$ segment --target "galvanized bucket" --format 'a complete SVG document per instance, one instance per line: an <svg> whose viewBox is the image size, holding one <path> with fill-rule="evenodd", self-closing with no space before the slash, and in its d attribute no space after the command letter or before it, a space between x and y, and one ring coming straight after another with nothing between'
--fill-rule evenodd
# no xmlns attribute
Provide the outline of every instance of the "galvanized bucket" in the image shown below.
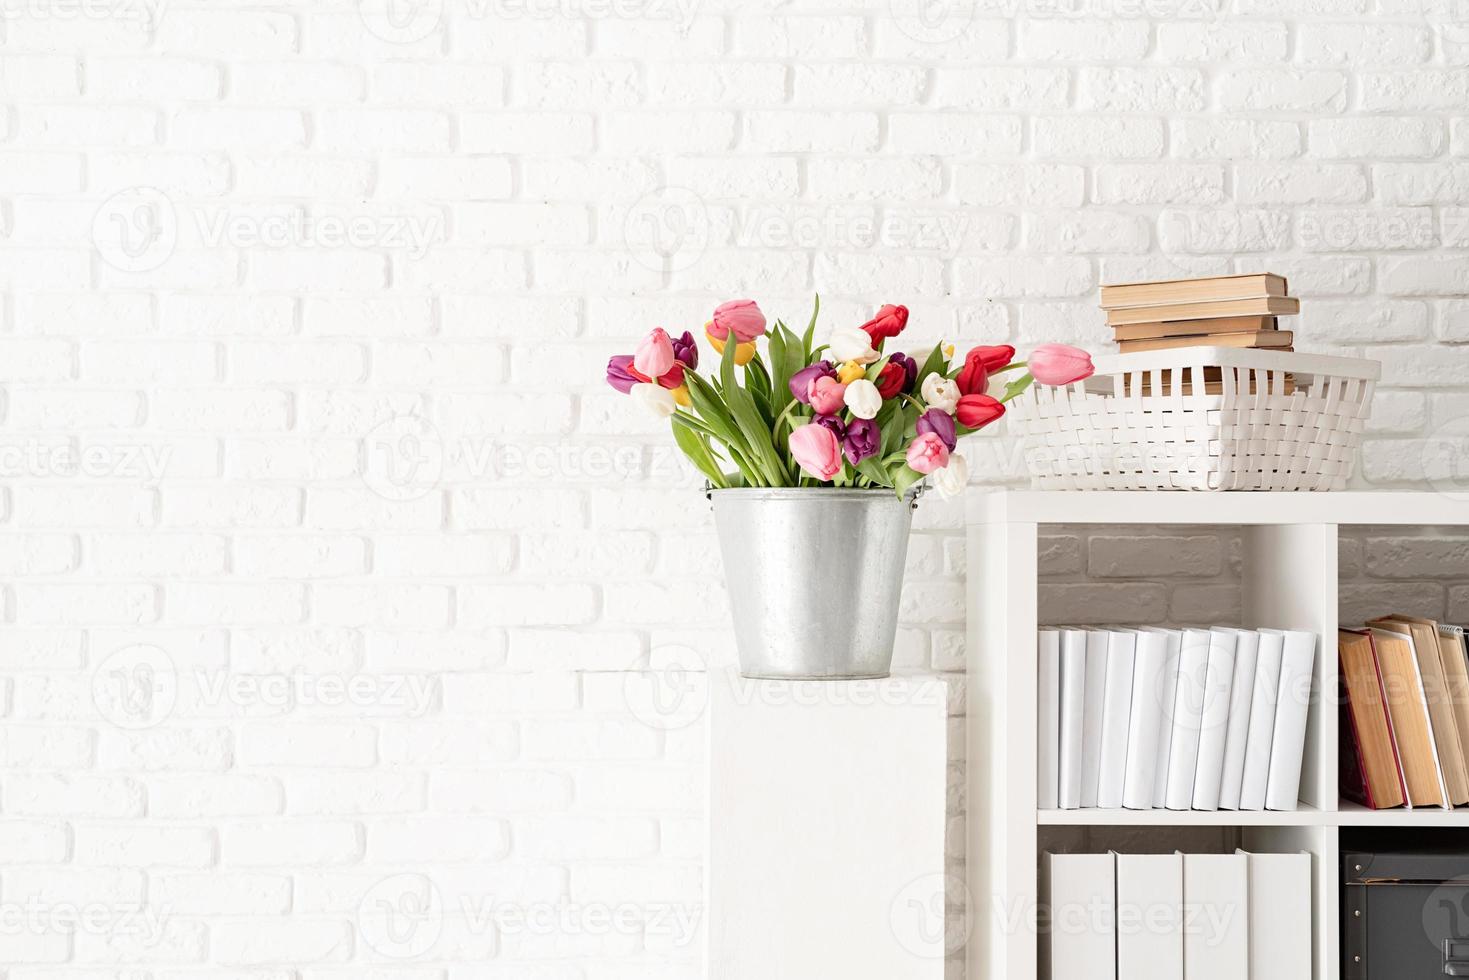
<svg viewBox="0 0 1469 980"><path fill-rule="evenodd" d="M710 491L724 564L742 674L748 678L831 679L885 678L890 672L907 549L917 491L900 500L891 490L835 488L745 488Z"/></svg>

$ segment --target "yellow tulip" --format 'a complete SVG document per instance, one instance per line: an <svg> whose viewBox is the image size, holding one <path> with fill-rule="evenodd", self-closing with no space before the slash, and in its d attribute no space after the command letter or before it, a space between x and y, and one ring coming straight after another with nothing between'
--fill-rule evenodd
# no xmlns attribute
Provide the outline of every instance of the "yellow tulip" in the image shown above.
<svg viewBox="0 0 1469 980"><path fill-rule="evenodd" d="M866 368L858 362L848 361L839 365L837 369L838 378L842 383L847 384L864 377L866 373Z"/></svg>
<svg viewBox="0 0 1469 980"><path fill-rule="evenodd" d="M691 400L687 384L671 389L671 393L676 403L683 407L691 407Z"/></svg>
<svg viewBox="0 0 1469 980"><path fill-rule="evenodd" d="M752 341L744 343L736 343L735 363L742 366L746 364L756 355L756 344ZM723 354L725 347L725 340L716 337L709 333L706 325L706 337L717 352Z"/></svg>

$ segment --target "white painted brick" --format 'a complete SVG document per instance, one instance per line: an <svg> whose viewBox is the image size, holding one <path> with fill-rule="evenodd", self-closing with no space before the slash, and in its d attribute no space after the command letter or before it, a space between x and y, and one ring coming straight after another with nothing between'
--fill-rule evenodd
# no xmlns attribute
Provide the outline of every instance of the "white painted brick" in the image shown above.
<svg viewBox="0 0 1469 980"><path fill-rule="evenodd" d="M184 9L171 11L160 20L157 33L158 48L166 53L186 56L213 55L223 57L276 57L295 53L298 49L299 23L291 14L265 11L247 12Z"/></svg>
<svg viewBox="0 0 1469 980"><path fill-rule="evenodd" d="M1151 243L1152 222L1142 215L1093 210L1089 211L1045 212L1026 216L1024 246L1032 251L1048 253L1135 252L1147 251Z"/></svg>
<svg viewBox="0 0 1469 980"><path fill-rule="evenodd" d="M980 68L941 68L936 71L933 84L935 101L938 106L990 110L1062 109L1068 104L1070 77L1065 69L1005 66Z"/></svg>
<svg viewBox="0 0 1469 980"><path fill-rule="evenodd" d="M896 112L889 115L889 144L902 153L924 153L992 159L1004 159L1019 156L1024 132L1023 120L1019 116L918 112Z"/></svg>
<svg viewBox="0 0 1469 980"><path fill-rule="evenodd" d="M1079 73L1078 84L1080 95L1078 108L1107 112L1197 112L1205 107L1204 73L1192 69L1170 68L1082 68Z"/></svg>
<svg viewBox="0 0 1469 980"><path fill-rule="evenodd" d="M1417 64L1429 60L1433 49L1432 29L1425 25L1385 23L1357 23L1323 24L1308 23L1301 26L1297 44L1300 58L1307 63L1343 66L1354 69L1366 66Z"/></svg>
<svg viewBox="0 0 1469 980"><path fill-rule="evenodd" d="M420 773L383 772L314 772L308 775L286 775L286 807L291 814L353 816L420 812L425 809L426 792L424 775Z"/></svg>
<svg viewBox="0 0 1469 980"><path fill-rule="evenodd" d="M1288 46L1288 26L1284 23L1258 23L1203 21L1198 22L1168 21L1157 24L1156 53L1164 62L1232 62L1245 61L1271 63L1285 60Z"/></svg>
<svg viewBox="0 0 1469 980"><path fill-rule="evenodd" d="M370 861L400 864L406 861L453 862L495 861L504 858L510 850L510 834L506 821L490 816L429 816L408 819L392 818L374 822L368 834L367 855ZM517 842L517 853L523 856L537 857L534 849ZM567 856L564 851L558 856Z"/></svg>
<svg viewBox="0 0 1469 980"><path fill-rule="evenodd" d="M0 65L0 92L9 100L20 100L74 98L81 94L81 73L79 60L75 56L60 55L11 54Z"/></svg>
<svg viewBox="0 0 1469 980"><path fill-rule="evenodd" d="M83 866L138 868L193 868L208 867L214 863L216 850L216 835L208 829L194 826L174 826L170 827L78 824L73 829L75 860Z"/></svg>
<svg viewBox="0 0 1469 980"><path fill-rule="evenodd" d="M126 777L79 774L16 774L6 777L4 784L7 812L21 816L48 817L140 818L143 814L145 792L139 783Z"/></svg>
<svg viewBox="0 0 1469 980"><path fill-rule="evenodd" d="M230 78L231 97L252 105L290 105L308 101L312 104L326 103L357 102L365 96L367 72L360 66L307 61L259 61L251 60L233 64ZM403 101L396 98L387 98L388 102ZM302 96L310 92L309 101ZM384 70L390 70L392 66L384 66ZM159 95L164 98L177 96Z"/></svg>
<svg viewBox="0 0 1469 980"><path fill-rule="evenodd" d="M1019 205L1029 207L1079 206L1084 198L1086 173L1082 167L1060 164L961 164L954 168L954 188L961 202L989 207Z"/></svg>
<svg viewBox="0 0 1469 980"><path fill-rule="evenodd" d="M1024 59L1078 61L1093 60L1100 55L1103 59L1129 61L1141 59L1149 44L1149 25L1143 21L1121 19L1107 20L1078 20L1058 18L1033 17L1018 22L1017 52Z"/></svg>
<svg viewBox="0 0 1469 980"><path fill-rule="evenodd" d="M1437 156L1442 150L1445 142L1442 122L1414 117L1359 117L1311 120L1308 124L1308 141L1313 154L1325 158L1425 158Z"/></svg>
<svg viewBox="0 0 1469 980"><path fill-rule="evenodd" d="M1134 158L1149 158L1161 156L1166 146L1165 126L1157 119L1131 116L1123 117L1089 116L1039 117L1033 121L1033 138L1036 151L1046 158L1072 160L1079 157Z"/></svg>
<svg viewBox="0 0 1469 980"><path fill-rule="evenodd" d="M755 16L736 18L733 23L733 52L742 56L753 55L783 57L800 59L861 57L868 53L868 39L873 27L863 17L824 12L815 16L804 16L792 11L778 16L765 12ZM890 25L879 21L877 28L880 48L888 47L881 38ZM892 42L905 47L907 39L905 34L902 39Z"/></svg>
<svg viewBox="0 0 1469 980"><path fill-rule="evenodd" d="M352 822L295 819L243 825L230 824L221 829L219 844L219 863L226 867L261 867L291 869L302 867L341 865L355 862L362 857L364 845L362 826Z"/></svg>
<svg viewBox="0 0 1469 980"><path fill-rule="evenodd" d="M470 153L513 153L572 154L589 152L593 145L594 116L590 113L545 112L507 112L503 113L465 113L459 117L461 150Z"/></svg>
<svg viewBox="0 0 1469 980"><path fill-rule="evenodd" d="M1421 111L1437 109L1459 110L1469 95L1469 69L1427 70L1395 72L1364 72L1359 77L1361 108L1367 111Z"/></svg>
<svg viewBox="0 0 1469 980"><path fill-rule="evenodd" d="M1415 205L1469 203L1469 164L1453 162L1415 164L1407 163L1374 165L1373 177L1381 203Z"/></svg>
<svg viewBox="0 0 1469 980"><path fill-rule="evenodd" d="M1366 174L1356 165L1332 164L1241 164L1235 166L1235 199L1241 203L1263 204L1351 203L1365 200L1368 192Z"/></svg>
<svg viewBox="0 0 1469 980"><path fill-rule="evenodd" d="M1193 253L1211 253L1237 251L1267 251L1284 247L1291 235L1289 212L1249 209L1190 210L1170 209L1164 211L1159 217L1159 242L1170 251Z"/></svg>
<svg viewBox="0 0 1469 980"><path fill-rule="evenodd" d="M1281 69L1238 69L1224 72L1216 82L1216 93L1220 107L1232 111L1252 111L1273 110L1303 112L1341 112L1346 106L1348 83L1345 73L1329 71L1297 71Z"/></svg>
<svg viewBox="0 0 1469 980"><path fill-rule="evenodd" d="M251 195L326 198L366 196L372 180L373 164L370 160L338 159L314 156L240 156L233 163L238 191Z"/></svg>
<svg viewBox="0 0 1469 980"><path fill-rule="evenodd" d="M177 819L198 819L210 817L262 817L280 813L282 805L282 792L278 781L271 777L236 774L153 777L145 781L150 816Z"/></svg>
<svg viewBox="0 0 1469 980"><path fill-rule="evenodd" d="M1225 174L1221 166L1206 164L1182 164L1172 162L1165 164L1110 164L1096 168L1096 196L1099 203L1110 204L1218 204L1224 199Z"/></svg>
<svg viewBox="0 0 1469 980"><path fill-rule="evenodd" d="M369 150L429 153L450 150L451 120L446 113L431 110L391 109L371 109L335 109L322 112L319 117L320 145L330 152L353 154Z"/></svg>
<svg viewBox="0 0 1469 980"><path fill-rule="evenodd" d="M209 874L171 873L156 876L152 883L155 903L164 907L187 908L194 915L243 915L272 916L287 913L290 904L291 882L289 876L264 873L236 872L226 873L214 872Z"/></svg>

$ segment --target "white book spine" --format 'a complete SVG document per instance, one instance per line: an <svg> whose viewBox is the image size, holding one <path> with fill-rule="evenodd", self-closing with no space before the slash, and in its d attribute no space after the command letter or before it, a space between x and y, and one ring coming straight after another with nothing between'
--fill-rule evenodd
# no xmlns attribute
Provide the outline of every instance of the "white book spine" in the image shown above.
<svg viewBox="0 0 1469 980"><path fill-rule="evenodd" d="M1316 634L1305 631L1284 631L1284 646L1265 803L1265 808L1271 810L1292 810L1297 809L1306 730L1312 693L1312 681L1316 642Z"/></svg>
<svg viewBox="0 0 1469 980"><path fill-rule="evenodd" d="M1260 634L1250 630L1238 630L1236 634L1234 669L1228 713L1227 729L1218 804L1220 809L1239 810L1244 767L1249 737L1250 715L1253 703L1253 692Z"/></svg>
<svg viewBox="0 0 1469 980"><path fill-rule="evenodd" d="M1082 779L1087 634L1080 630L1062 630L1061 635L1061 695L1058 806L1063 809L1074 809L1080 807Z"/></svg>
<svg viewBox="0 0 1469 980"><path fill-rule="evenodd" d="M1217 628L1209 630L1209 646L1203 709L1200 720L1200 735L1192 803L1193 810L1218 810L1223 763L1227 736L1237 637L1233 630Z"/></svg>
<svg viewBox="0 0 1469 980"><path fill-rule="evenodd" d="M1058 979L1084 977L1088 980L1116 980L1115 862L1112 854L1046 854L1047 899L1050 909L1050 941L1048 945L1051 977Z"/></svg>
<svg viewBox="0 0 1469 980"><path fill-rule="evenodd" d="M1166 799L1167 809L1188 810L1192 805L1208 664L1209 634L1204 630L1189 629L1184 632L1179 658L1178 675L1172 717L1172 729Z"/></svg>
<svg viewBox="0 0 1469 980"><path fill-rule="evenodd" d="M1249 980L1295 980L1312 975L1312 858L1308 852L1288 854L1248 854L1249 888Z"/></svg>
<svg viewBox="0 0 1469 980"><path fill-rule="evenodd" d="M1154 805L1154 789L1158 763L1160 735L1165 714L1159 697L1167 664L1168 638L1163 632L1141 631L1137 634L1123 799L1123 806L1132 809L1148 809Z"/></svg>
<svg viewBox="0 0 1469 980"><path fill-rule="evenodd" d="M1113 809L1121 808L1123 801L1134 673L1136 634L1125 629L1109 632L1109 642L1103 714L1102 752L1100 756L1097 807Z"/></svg>
<svg viewBox="0 0 1469 980"><path fill-rule="evenodd" d="M1265 804L1283 650L1284 634L1277 630L1261 630L1252 695L1249 731L1238 810L1262 810Z"/></svg>
<svg viewBox="0 0 1469 980"><path fill-rule="evenodd" d="M1086 648L1085 700L1083 715L1081 808L1096 807L1099 781L1106 683L1106 669L1110 640L1108 632L1100 630L1088 630Z"/></svg>
<svg viewBox="0 0 1469 980"><path fill-rule="evenodd" d="M1249 977L1249 911L1248 864L1244 854L1184 854L1184 975L1191 980L1238 980Z"/></svg>
<svg viewBox="0 0 1469 980"><path fill-rule="evenodd" d="M1170 762L1175 700L1179 670L1179 660L1183 637L1180 630L1159 630L1166 638L1166 656L1164 670L1157 696L1161 712L1158 747L1153 784L1153 808L1162 808L1166 806Z"/></svg>
<svg viewBox="0 0 1469 980"><path fill-rule="evenodd" d="M1040 630L1038 641L1037 758L1037 807L1043 809L1053 809L1059 807L1060 755L1060 716L1061 702L1060 679L1060 633L1054 630Z"/></svg>
<svg viewBox="0 0 1469 980"><path fill-rule="evenodd" d="M1149 980L1184 980L1183 945L1183 857L1179 854L1118 854L1116 858L1117 902L1117 971L1120 978L1145 978Z"/></svg>

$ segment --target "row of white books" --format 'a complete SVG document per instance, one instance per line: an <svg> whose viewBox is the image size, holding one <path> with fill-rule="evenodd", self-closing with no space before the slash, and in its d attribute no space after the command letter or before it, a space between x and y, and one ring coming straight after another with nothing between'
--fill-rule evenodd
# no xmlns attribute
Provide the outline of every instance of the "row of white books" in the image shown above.
<svg viewBox="0 0 1469 980"><path fill-rule="evenodd" d="M1042 978L1102 980L1301 980L1312 975L1311 857L1308 853L1260 854L1238 851L1233 854L1046 854L1042 877L1042 905L1050 909L1049 941L1041 943Z"/></svg>
<svg viewBox="0 0 1469 980"><path fill-rule="evenodd" d="M1059 627L1040 630L1038 684L1038 808L1109 808L1193 810L1296 810L1317 640L1312 631L1276 630Z"/></svg>

